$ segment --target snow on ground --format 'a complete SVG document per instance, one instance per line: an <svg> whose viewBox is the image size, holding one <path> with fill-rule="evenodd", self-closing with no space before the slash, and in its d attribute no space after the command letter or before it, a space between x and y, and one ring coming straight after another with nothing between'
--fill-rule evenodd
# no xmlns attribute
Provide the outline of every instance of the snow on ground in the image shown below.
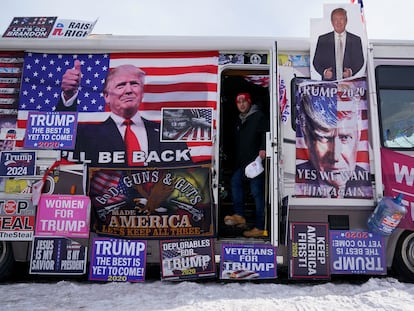
<svg viewBox="0 0 414 311"><path fill-rule="evenodd" d="M165 310L178 311L199 310L224 311L243 310L250 311L281 310L285 311L296 310L348 310L361 310L365 311L374 310L413 310L414 302L414 284L402 283L393 278L371 278L364 282L346 282L308 283L279 282L253 283L249 282L227 283L216 281L192 282L171 282L155 280L146 281L142 283L95 283L74 281L70 280L41 282L26 281L0 284L0 311L10 310L16 311L33 310L133 310L146 311Z"/></svg>

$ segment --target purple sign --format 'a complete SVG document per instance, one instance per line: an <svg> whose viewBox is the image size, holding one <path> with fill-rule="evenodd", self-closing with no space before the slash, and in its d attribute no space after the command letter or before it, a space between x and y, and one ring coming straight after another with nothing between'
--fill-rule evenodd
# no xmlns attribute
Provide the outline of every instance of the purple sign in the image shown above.
<svg viewBox="0 0 414 311"><path fill-rule="evenodd" d="M160 241L160 246L162 261L162 279L181 280L215 276L216 272L214 256L213 241L212 239L183 239L177 240Z"/></svg>
<svg viewBox="0 0 414 311"><path fill-rule="evenodd" d="M242 244L223 244L221 252L220 271L220 278L223 279L239 280L260 279L269 279L277 277L276 252L276 248L274 246L261 244L258 245L254 244L240 245Z"/></svg>
<svg viewBox="0 0 414 311"><path fill-rule="evenodd" d="M77 121L77 112L37 112L31 111L28 116L26 133L24 143L24 148L47 149L74 149L75 144Z"/></svg>
<svg viewBox="0 0 414 311"><path fill-rule="evenodd" d="M336 230L330 231L331 259L331 274L386 274L385 247L384 237L372 233L361 231L343 231Z"/></svg>
<svg viewBox="0 0 414 311"><path fill-rule="evenodd" d="M289 277L293 279L329 279L328 243L328 224L322 223L291 223L290 234L290 254Z"/></svg>
<svg viewBox="0 0 414 311"><path fill-rule="evenodd" d="M0 168L0 176L7 177L14 177L35 175L35 171L36 153L27 151L1 151Z"/></svg>
<svg viewBox="0 0 414 311"><path fill-rule="evenodd" d="M99 281L132 282L143 282L145 279L146 253L146 241L128 240L109 238L93 238L93 246L90 263L90 272L89 279Z"/></svg>

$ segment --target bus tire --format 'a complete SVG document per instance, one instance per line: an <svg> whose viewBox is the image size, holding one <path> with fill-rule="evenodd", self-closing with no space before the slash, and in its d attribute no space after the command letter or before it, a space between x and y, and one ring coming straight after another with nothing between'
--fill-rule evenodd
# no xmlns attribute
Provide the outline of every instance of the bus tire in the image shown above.
<svg viewBox="0 0 414 311"><path fill-rule="evenodd" d="M4 281L8 279L11 275L12 274L15 262L14 259L12 247L11 243L6 241L0 241L0 281Z"/></svg>
<svg viewBox="0 0 414 311"><path fill-rule="evenodd" d="M393 270L398 276L399 280L407 282L414 282L414 231L404 231L398 241L396 247L392 266Z"/></svg>

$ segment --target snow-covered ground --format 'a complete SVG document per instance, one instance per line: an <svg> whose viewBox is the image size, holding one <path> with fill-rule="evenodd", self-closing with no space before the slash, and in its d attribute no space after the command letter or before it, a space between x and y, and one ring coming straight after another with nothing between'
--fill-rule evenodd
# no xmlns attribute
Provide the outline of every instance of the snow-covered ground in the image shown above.
<svg viewBox="0 0 414 311"><path fill-rule="evenodd" d="M363 282L351 282L305 283L279 282L253 283L249 282L227 283L216 281L194 282L170 282L155 280L150 280L143 283L97 283L70 281L60 281L38 282L30 281L7 283L0 284L0 311L10 310L16 311L33 310L137 310L141 311L170 310L178 311L191 310L231 311L236 310L256 311L277 310L287 311L292 310L356 310L360 311L379 310L414 310L414 284L402 283L393 278L372 278Z"/></svg>

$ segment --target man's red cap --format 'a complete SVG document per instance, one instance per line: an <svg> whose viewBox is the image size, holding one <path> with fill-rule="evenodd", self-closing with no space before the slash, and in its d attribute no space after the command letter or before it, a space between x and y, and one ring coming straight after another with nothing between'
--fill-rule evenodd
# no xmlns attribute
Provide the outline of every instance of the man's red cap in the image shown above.
<svg viewBox="0 0 414 311"><path fill-rule="evenodd" d="M251 97L249 93L239 93L236 97L235 103L236 101L236 103L241 100L245 100L249 102L250 104L251 102Z"/></svg>

